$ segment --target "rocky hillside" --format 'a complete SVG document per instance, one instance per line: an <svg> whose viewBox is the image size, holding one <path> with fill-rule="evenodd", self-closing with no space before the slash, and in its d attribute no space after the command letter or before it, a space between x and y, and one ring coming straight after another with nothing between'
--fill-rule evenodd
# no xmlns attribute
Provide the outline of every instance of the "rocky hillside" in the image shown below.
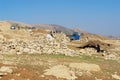
<svg viewBox="0 0 120 80"><path fill-rule="evenodd" d="M105 45L110 44L110 46L108 45L108 47L107 49L105 48L106 52L107 50L106 55L108 53L113 53L113 52L116 48L111 46L112 43L109 42L112 41L103 36L94 34L86 33L82 33L81 36L80 40L76 41L70 42L69 38L63 33L56 33L51 36L48 31L49 30L39 29L30 30L23 28L12 30L9 28L14 24L12 23L19 25L21 27L26 27L26 25L30 27L29 25L22 23L10 22L6 21L8 22L1 22L0 25L0 30L1 30L0 34L1 38L0 37L1 43L1 54L7 54L11 53L20 54L26 53L30 54L34 53L43 54L43 53L48 54L57 54L74 55L78 55L80 54L79 51L81 52L80 49L77 51L73 49L69 48L71 49L68 48L69 46L68 47L69 43L71 47L71 44L75 43L76 47L80 47L80 45L91 46L87 49L91 48L90 49L99 45L100 49L105 47L107 46ZM118 55L120 55L115 53L116 57ZM98 54L96 51L95 54ZM92 41L92 45L90 44ZM109 47L113 47L111 48L113 49L109 48ZM96 43L97 41L97 45ZM75 49L75 46L74 47ZM74 54L75 53L77 54Z"/></svg>
<svg viewBox="0 0 120 80"><path fill-rule="evenodd" d="M11 21L5 21L11 24L13 26L17 26L30 27L36 27L34 28L38 29L51 30L65 33L66 34L71 34L75 31L73 30L59 25L53 24L26 24L21 22Z"/></svg>
<svg viewBox="0 0 120 80"><path fill-rule="evenodd" d="M5 22L1 22L0 30L1 28L0 37L0 46L1 44L0 51L1 49L0 53L3 54L21 54L25 53L32 54L36 53L39 54L58 54L73 55L71 54L76 52L72 50L68 48L67 47L67 43L69 40L66 36L66 35L62 33L58 33L54 34L54 38L49 34L47 34L47 31L38 29L36 30L28 30L23 28L19 29L15 29L15 30L10 29L11 25L11 23ZM62 37L59 37L60 36Z"/></svg>
<svg viewBox="0 0 120 80"><path fill-rule="evenodd" d="M32 26L23 23L3 21L1 22L0 23L0 80L116 80L114 79L119 80L120 78L120 72L119 68L120 62L120 41L118 40L114 40L106 39L105 37L98 35L86 33L82 33L81 36L80 40L76 40L72 41L67 37L65 33L54 33L51 35L49 34L48 30L42 28L36 29L26 29L26 25L28 27L27 28ZM13 29L9 28L12 26L19 26L20 28Z"/></svg>

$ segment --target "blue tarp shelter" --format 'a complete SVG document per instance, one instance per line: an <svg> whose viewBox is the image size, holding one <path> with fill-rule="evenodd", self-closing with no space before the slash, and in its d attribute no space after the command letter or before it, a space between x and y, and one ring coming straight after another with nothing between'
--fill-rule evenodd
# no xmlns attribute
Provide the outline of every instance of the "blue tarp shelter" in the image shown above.
<svg viewBox="0 0 120 80"><path fill-rule="evenodd" d="M80 38L79 34L77 33L79 32L75 32L69 37L71 41L72 40L79 40Z"/></svg>

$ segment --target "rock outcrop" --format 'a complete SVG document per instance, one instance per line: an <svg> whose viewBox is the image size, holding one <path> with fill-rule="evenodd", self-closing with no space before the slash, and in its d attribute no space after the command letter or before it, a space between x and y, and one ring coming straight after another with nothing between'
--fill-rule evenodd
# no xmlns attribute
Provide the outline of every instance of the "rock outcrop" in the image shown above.
<svg viewBox="0 0 120 80"><path fill-rule="evenodd" d="M95 64L83 63L73 63L69 64L69 67L72 68L83 71L100 71L101 70L99 65Z"/></svg>
<svg viewBox="0 0 120 80"><path fill-rule="evenodd" d="M69 70L69 68L63 65L56 65L58 66L53 66L52 68L45 70L44 76L45 75L52 75L57 77L58 78L64 78L68 80L74 80L78 77L76 77L74 72Z"/></svg>

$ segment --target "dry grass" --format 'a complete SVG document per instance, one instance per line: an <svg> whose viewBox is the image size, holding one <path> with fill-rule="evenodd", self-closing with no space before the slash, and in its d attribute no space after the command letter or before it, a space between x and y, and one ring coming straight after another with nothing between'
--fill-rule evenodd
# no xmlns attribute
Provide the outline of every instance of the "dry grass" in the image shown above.
<svg viewBox="0 0 120 80"><path fill-rule="evenodd" d="M90 76L88 76L85 71L84 74L81 76L76 76L79 78L75 80L94 80L95 78L96 77L100 79L107 80L115 80L113 79L112 79L111 74L114 74L116 71L118 75L120 75L120 71L119 66L120 68L120 63L116 62L118 61L109 60L105 60L102 58L97 57L93 56L89 57L91 56L84 56L86 55L80 56L73 56L75 57L60 55L42 55L36 54L30 55L24 54L22 55L1 55L3 56L3 60L1 57L0 62L0 63L4 63L4 61L8 61L8 63L10 62L12 63L8 65L16 66L18 67L13 74L6 76L4 77L9 77L13 78L12 77L18 80L22 79L23 80L27 78L30 78L30 80L36 80L34 79L41 80L47 80L49 78L53 80L57 79L56 77L50 76L40 77L40 75L42 76L44 72L44 70L48 69L50 67L57 65L64 65L66 66L70 64L71 63L79 63L83 62L92 64L96 64L100 66L101 70L100 72L90 72L93 74ZM16 73L21 73L21 75L19 79L17 78L15 78L15 74L18 74ZM64 80L65 79L57 78L60 80ZM7 80L7 78L4 78L2 79ZM26 70L24 71L23 69L25 68ZM28 75L29 77L26 76Z"/></svg>

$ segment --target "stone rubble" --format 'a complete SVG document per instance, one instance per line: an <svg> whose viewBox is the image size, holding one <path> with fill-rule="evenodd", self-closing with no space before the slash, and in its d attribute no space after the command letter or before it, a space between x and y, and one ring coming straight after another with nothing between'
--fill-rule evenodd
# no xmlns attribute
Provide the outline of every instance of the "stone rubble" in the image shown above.
<svg viewBox="0 0 120 80"><path fill-rule="evenodd" d="M13 71L10 67L4 66L3 65L0 69L0 72L7 73L12 73Z"/></svg>
<svg viewBox="0 0 120 80"><path fill-rule="evenodd" d="M84 49L80 49L79 52L80 54L85 55L92 56L93 54L97 54L97 51L95 49L91 48L86 48Z"/></svg>
<svg viewBox="0 0 120 80"><path fill-rule="evenodd" d="M74 56L85 55L91 56L95 54L99 54L103 55L102 54L97 52L95 49L91 48L87 48L83 49L75 50L68 48L68 43L70 43L70 41L68 37L63 33L56 33L52 35L50 33L49 35L47 31L44 33L38 31L42 31L40 30L39 30L35 32L31 30L32 31L24 30L26 29L16 30L11 30L10 27L11 25L5 22L6 23L1 23L1 27L0 28L1 32L0 33L0 54L16 54L18 55L23 54L27 54L25 53L30 54L62 54L70 56ZM103 52L105 57L105 59L109 59L116 60L116 57L119 57L120 60L120 54L115 53L111 52L110 53L109 51L110 55L106 55L108 52ZM86 38L82 38L84 39L77 40L82 43L84 42L88 42L90 40ZM118 47L114 49L113 48L114 52L116 51L120 51L119 47ZM112 54L114 55L111 56L111 53ZM45 31L44 29L43 32ZM77 45L79 45L78 43ZM117 59L118 61L118 58Z"/></svg>
<svg viewBox="0 0 120 80"><path fill-rule="evenodd" d="M107 60L119 60L119 58L118 58L113 54L109 54L111 55L106 55L105 58Z"/></svg>
<svg viewBox="0 0 120 80"><path fill-rule="evenodd" d="M15 39L3 40L1 37L0 42L0 54L19 54L17 55L26 53L29 54L63 54L67 55L71 56L69 55L74 55L76 52L75 51L68 48L67 47L67 40L65 34L60 33L60 34L53 35L56 37L54 38L50 35L48 34L44 34L38 37L36 38L38 39L33 40L29 40ZM60 36L62 37L59 37Z"/></svg>
<svg viewBox="0 0 120 80"><path fill-rule="evenodd" d="M0 75L2 79L2 76L6 76L5 75L13 73L13 71L11 67L6 66L2 66L0 69Z"/></svg>

